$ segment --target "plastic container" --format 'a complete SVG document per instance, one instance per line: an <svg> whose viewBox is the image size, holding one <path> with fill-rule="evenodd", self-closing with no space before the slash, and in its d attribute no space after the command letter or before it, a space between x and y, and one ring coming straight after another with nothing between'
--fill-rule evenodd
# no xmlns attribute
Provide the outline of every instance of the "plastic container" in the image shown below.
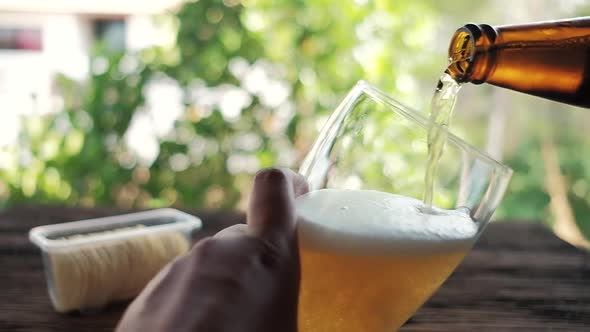
<svg viewBox="0 0 590 332"><path fill-rule="evenodd" d="M77 308L65 307L55 287L55 273L51 258L53 254L74 252L89 248L121 245L124 242L132 239L137 240L148 235L169 234L173 232L179 232L190 244L192 233L202 227L202 223L199 218L174 209L168 208L115 216L77 221L36 227L29 231L29 240L41 249L48 290L54 308L61 312L74 310L95 309L93 305L86 308L80 304ZM73 284L67 287L78 287ZM102 302L100 306L107 304Z"/></svg>

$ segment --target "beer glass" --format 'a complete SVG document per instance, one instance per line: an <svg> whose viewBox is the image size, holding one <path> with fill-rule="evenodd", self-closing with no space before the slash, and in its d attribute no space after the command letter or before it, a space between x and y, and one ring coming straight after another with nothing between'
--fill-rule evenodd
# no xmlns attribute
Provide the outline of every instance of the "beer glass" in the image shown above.
<svg viewBox="0 0 590 332"><path fill-rule="evenodd" d="M427 132L434 124L417 112L399 103L390 96L361 80L347 95L328 120L302 164L300 172L310 183L310 193L296 199L300 220L298 226L301 255L302 276L299 304L299 330L305 332L370 332L395 331L440 287L468 252L485 227L502 198L513 171L444 129L446 140L444 151L439 162L434 183L433 208L421 205L427 156Z"/></svg>

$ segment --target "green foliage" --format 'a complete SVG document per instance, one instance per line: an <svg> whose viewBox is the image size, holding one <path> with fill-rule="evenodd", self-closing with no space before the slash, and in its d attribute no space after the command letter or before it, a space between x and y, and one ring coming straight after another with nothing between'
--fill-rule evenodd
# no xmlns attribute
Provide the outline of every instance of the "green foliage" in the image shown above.
<svg viewBox="0 0 590 332"><path fill-rule="evenodd" d="M121 143L135 110L144 103L142 88L149 76L149 68L122 73L122 61L128 61L132 55L114 54L107 58L98 56L94 62L102 67L101 72L90 77L92 84L80 86L64 77L59 78L60 85L65 106L63 112L41 116L31 116L25 119L24 128L19 137L18 145L13 148L14 157L20 160L2 173L10 187L10 200L14 202L28 200L40 202L81 202L85 204L105 204L113 201L112 189L130 181L132 171L127 167L121 167L129 153Z"/></svg>
<svg viewBox="0 0 590 332"><path fill-rule="evenodd" d="M259 168L273 165L297 167L327 116L357 80L364 79L417 109L426 111L434 84L444 67L448 40L455 28L469 21L498 24L505 10L494 1L455 1L452 6L439 1L231 0L201 0L185 3L177 13L162 17L177 28L175 47L169 48L150 48L137 53L114 54L97 46L92 61L92 75L83 83L60 77L57 84L63 103L62 112L27 116L16 146L0 148L0 196L6 204L28 201L89 205L115 204L128 207L191 206L232 208L242 204L252 175ZM532 100L510 95L507 104L512 110L507 132L512 142L505 160L515 171L512 184L497 217L548 220L548 195L544 187L544 170L540 151L540 134L547 131ZM590 211L590 159L581 157L581 151L588 150L588 138L555 132L562 170L570 186L570 201L582 229L590 233L587 216ZM462 137L481 146L486 140L487 111L494 106L491 88L475 87L461 95L453 128ZM398 139L414 139L401 132L386 132L387 141L377 170L364 170L376 185L382 181L379 172L396 161L394 155L412 147L396 144ZM388 185L417 190L415 184L421 181L421 169L397 163L397 171L406 178ZM578 128L583 122L558 108L559 117L549 119L550 126L561 120L559 127L582 133L586 128ZM150 139L135 138L135 146L131 132L139 127L152 135ZM161 114L170 115L173 123L167 128ZM547 0L543 4L550 8L563 8ZM525 116L518 115L521 109L529 113ZM356 153L362 154L362 144Z"/></svg>
<svg viewBox="0 0 590 332"><path fill-rule="evenodd" d="M248 179L257 168L275 165L295 166L317 134L317 115L326 115L358 78L366 78L391 92L396 83L397 73L409 74L421 65L416 63L399 68L393 65L402 57L418 54L428 40L425 36L432 25L428 20L415 20L418 15L428 15L429 9L421 4L391 5L385 2L370 3L364 6L330 1L248 1L243 4L231 1L203 0L186 4L173 16L178 29L176 46L171 49L148 49L138 54L113 54L98 48L92 62L93 73L86 83L80 84L63 77L58 81L64 104L63 112L28 119L17 148L7 152L20 161L1 174L8 184L8 203L28 200L90 205L115 203L126 206L161 206L168 205L234 207L243 195ZM127 138L135 118L150 112L148 91L152 84L169 80L181 88L183 109L170 132L157 134L157 157L147 162L128 146ZM229 116L220 99L203 105L204 93L214 94L222 89L237 91L246 98L237 115ZM389 47L411 37L412 42L405 47ZM402 11L410 15L399 16Z"/></svg>
<svg viewBox="0 0 590 332"><path fill-rule="evenodd" d="M538 137L531 137L531 139L519 146L519 150L510 157L506 162L518 176L514 176L507 193L497 214L499 218L512 218L518 220L546 220L548 212L547 208L549 201L549 196L545 190L543 180L545 171L543 166L543 162L540 151L540 142Z"/></svg>

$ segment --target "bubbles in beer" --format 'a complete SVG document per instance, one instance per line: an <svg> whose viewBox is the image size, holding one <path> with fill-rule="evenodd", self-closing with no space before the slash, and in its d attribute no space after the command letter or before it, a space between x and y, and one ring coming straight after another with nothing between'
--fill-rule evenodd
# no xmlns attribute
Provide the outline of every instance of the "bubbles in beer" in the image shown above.
<svg viewBox="0 0 590 332"><path fill-rule="evenodd" d="M476 238L478 231L477 223L472 221L466 209L446 210L434 207L428 210L421 200L372 190L348 190L322 189L297 197L296 206L300 219L298 227L300 245L301 275L298 322L301 331L320 332L396 331L444 281L469 250Z"/></svg>
<svg viewBox="0 0 590 332"><path fill-rule="evenodd" d="M349 190L321 189L299 197L296 202L298 214L305 219L299 225L300 237L306 246L319 247L323 250L354 252L360 254L403 254L407 253L418 254L430 254L463 249L471 245L477 233L477 225L470 217L466 209L454 210L447 210L434 207L428 208L418 199L371 190Z"/></svg>

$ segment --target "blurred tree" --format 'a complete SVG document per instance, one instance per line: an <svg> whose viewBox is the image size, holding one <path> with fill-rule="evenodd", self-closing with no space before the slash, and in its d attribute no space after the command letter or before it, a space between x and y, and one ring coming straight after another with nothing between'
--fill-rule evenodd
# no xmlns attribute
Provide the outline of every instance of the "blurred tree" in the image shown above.
<svg viewBox="0 0 590 332"><path fill-rule="evenodd" d="M24 128L19 137L17 146L13 147L15 161L10 168L4 169L0 175L10 186L10 201L30 200L40 202L77 202L88 205L112 203L117 193L118 188L130 181L132 170L128 166L130 162L130 153L121 143L123 137L137 108L143 104L144 99L142 91L150 72L147 67L134 69L124 72L123 65L133 55L113 54L108 58L101 56L94 59L93 65L95 69L87 85L80 85L64 77L57 78L65 106L63 112L30 116L24 119Z"/></svg>
<svg viewBox="0 0 590 332"><path fill-rule="evenodd" d="M17 145L0 149L0 196L5 204L26 201L92 205L116 204L129 207L196 206L229 208L241 205L252 174L259 168L274 165L296 167L331 110L358 79L364 79L417 109L427 110L433 85L445 65L448 38L457 27L469 21L480 21L494 24L588 13L588 5L552 0L524 2L518 5L509 1L456 1L451 5L440 1L322 0L200 0L185 3L178 12L162 17L177 26L176 46L170 49L152 48L136 53L112 53L98 46L91 62L92 75L82 84L61 76L57 82L63 101L63 112L27 117ZM504 134L504 160L516 170L509 192L498 213L499 217L549 221L549 192L546 187L541 145L548 129L537 123L554 124L583 133L581 117L554 104L544 107L554 112L539 113L537 101L507 92L501 104L510 106L510 113ZM588 137L555 131L554 136L563 175L567 182L569 202L581 229L589 235L590 223L586 217L590 208L589 162L578 153L589 146ZM487 124L491 87L464 87L452 128L460 136L479 146L486 146ZM489 144L500 157L502 152L498 144Z"/></svg>

